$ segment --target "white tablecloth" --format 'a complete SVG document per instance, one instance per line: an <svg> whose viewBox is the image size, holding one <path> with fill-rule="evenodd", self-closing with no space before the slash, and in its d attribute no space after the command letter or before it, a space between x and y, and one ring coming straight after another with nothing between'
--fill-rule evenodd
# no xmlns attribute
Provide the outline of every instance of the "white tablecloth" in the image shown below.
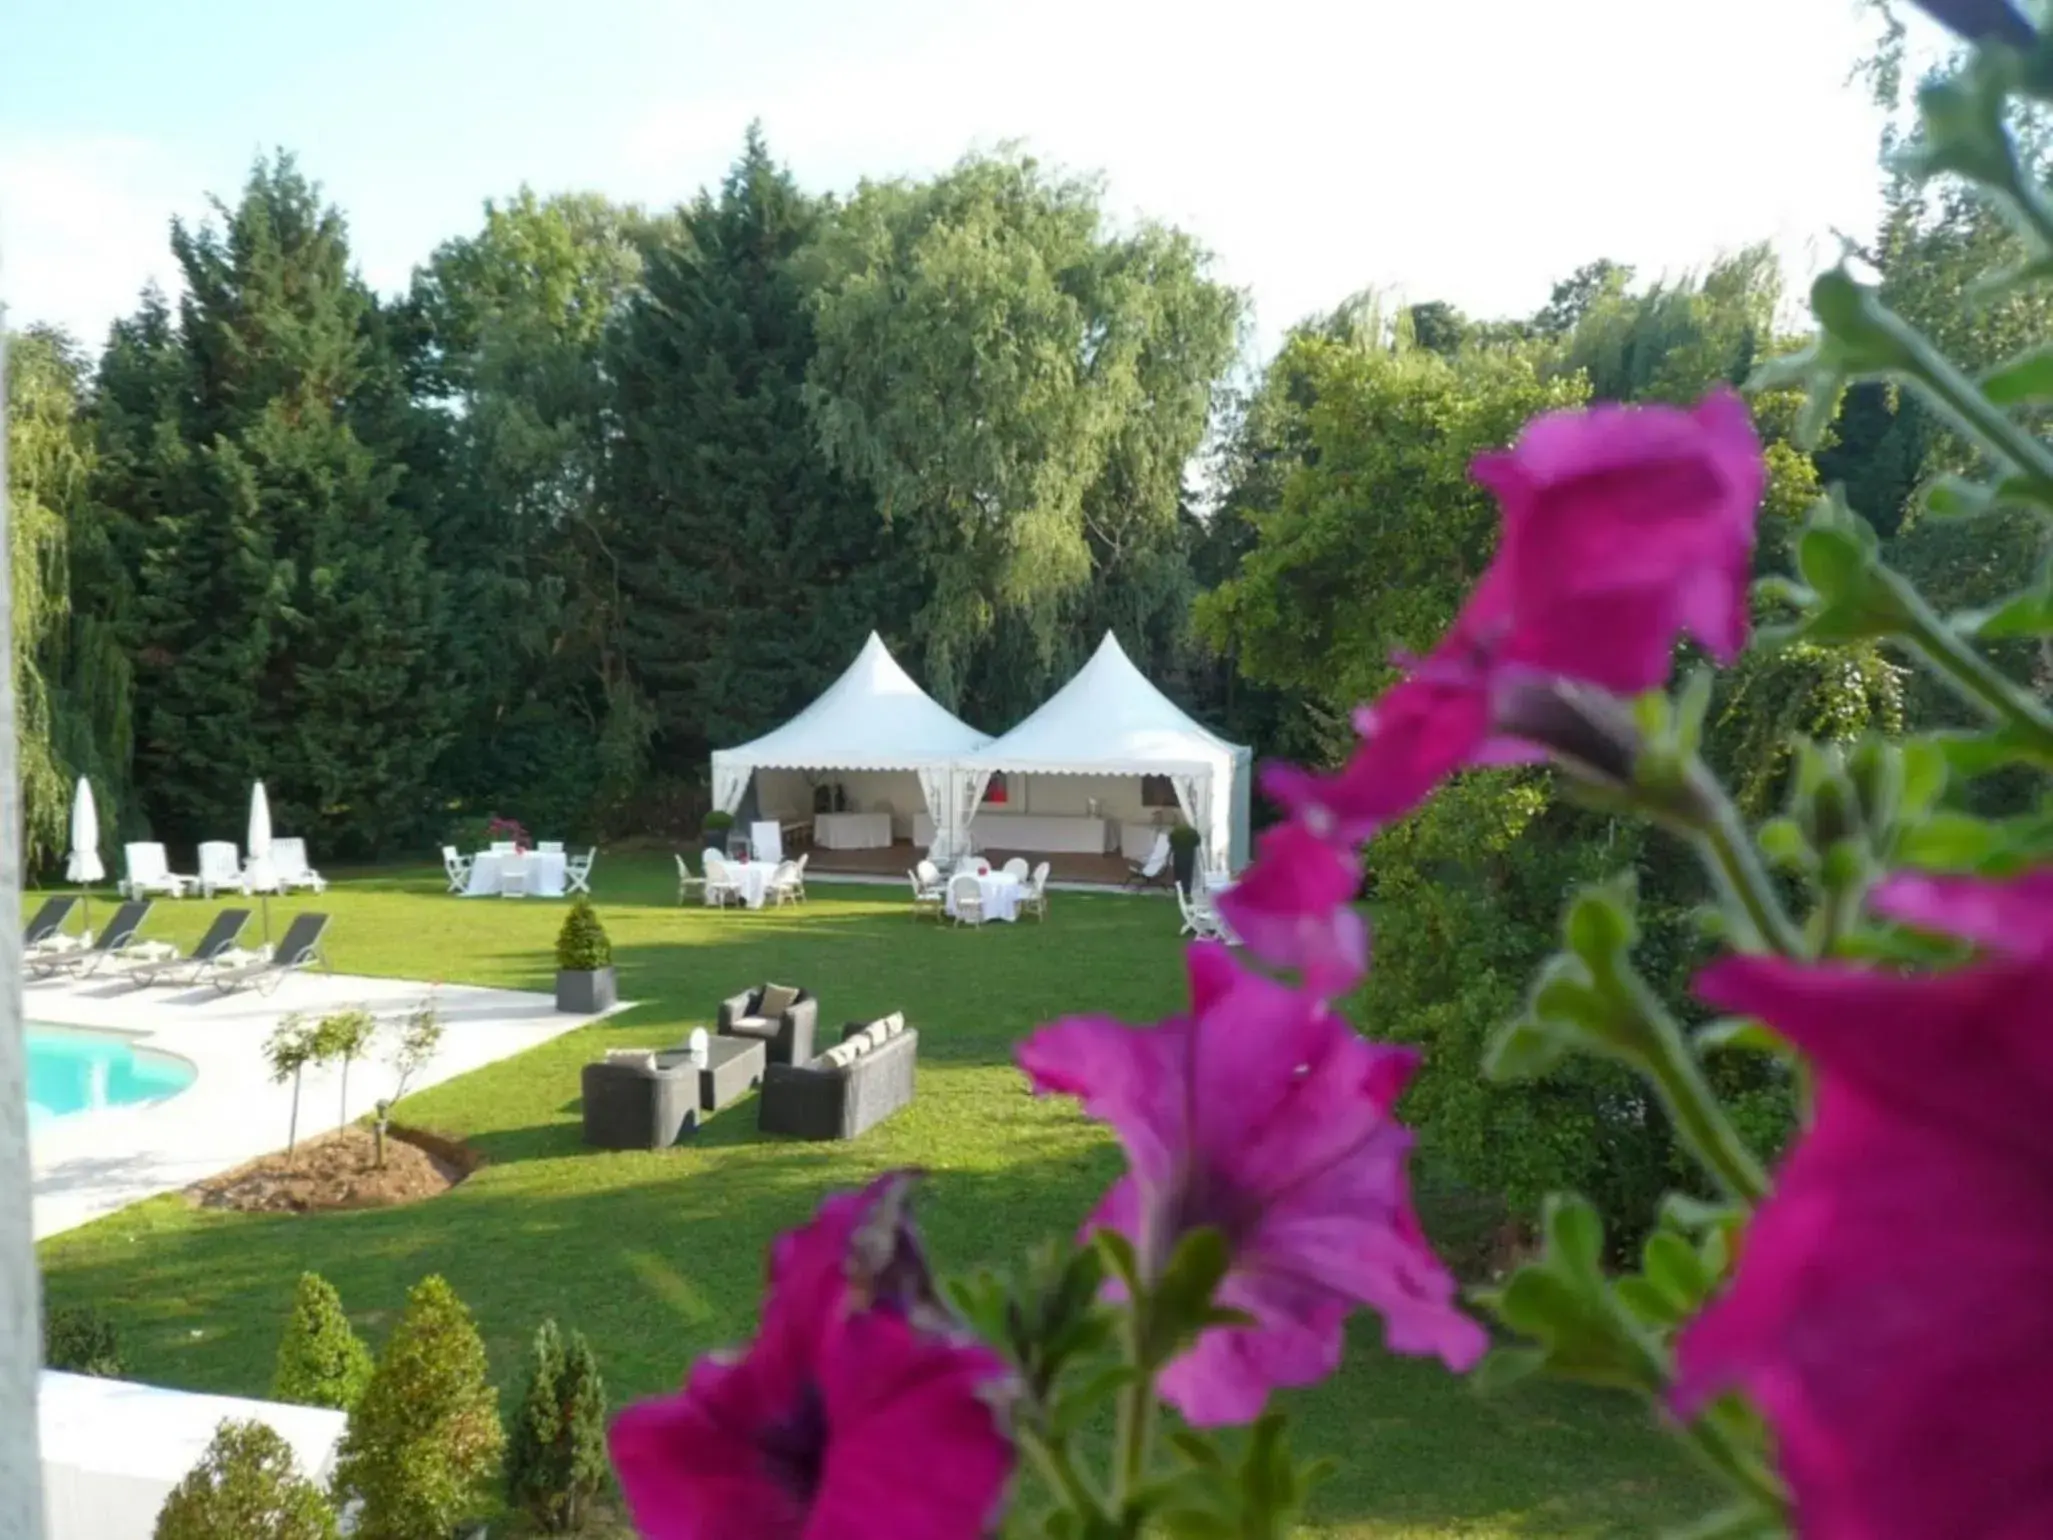
<svg viewBox="0 0 2053 1540"><path fill-rule="evenodd" d="M729 861L726 865L727 877L740 893L747 907L758 910L764 906L775 869L774 864L758 861L743 862Z"/></svg>
<svg viewBox="0 0 2053 1540"><path fill-rule="evenodd" d="M539 896L558 897L564 894L566 856L560 852L531 852L525 856L526 893ZM519 858L483 851L475 856L465 896L498 895L502 890L501 876L505 862Z"/></svg>
<svg viewBox="0 0 2053 1540"><path fill-rule="evenodd" d="M856 849L888 847L892 842L891 814L885 813L833 813L816 815L814 821L814 844L824 849Z"/></svg>
<svg viewBox="0 0 2053 1540"><path fill-rule="evenodd" d="M999 870L975 878L982 896L982 919L1015 922L1018 916L1018 905L1023 889L1018 879ZM954 881L950 878L944 907L951 918L956 915Z"/></svg>
<svg viewBox="0 0 2053 1540"><path fill-rule="evenodd" d="M1029 852L1075 852L1101 854L1108 852L1111 833L1107 819L1077 816L1006 813L980 811L972 822L972 832L980 849Z"/></svg>

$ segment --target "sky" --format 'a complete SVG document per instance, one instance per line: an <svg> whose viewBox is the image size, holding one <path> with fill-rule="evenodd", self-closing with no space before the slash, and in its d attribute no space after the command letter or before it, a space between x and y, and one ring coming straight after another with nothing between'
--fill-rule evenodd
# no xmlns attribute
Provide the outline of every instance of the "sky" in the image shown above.
<svg viewBox="0 0 2053 1540"><path fill-rule="evenodd" d="M1876 211L1878 116L1848 72L1874 32L1852 0L1255 0L1034 0L784 0L777 4L655 0L356 0L343 7L260 0L95 0L0 7L0 296L14 325L51 320L96 343L149 279L175 291L169 220L205 216L210 195L232 201L259 152L288 147L347 216L359 269L380 291L395 292L438 243L476 229L484 201L519 189L586 190L666 208L722 175L754 118L804 186L843 192L862 179L927 174L1010 140L1067 169L1103 173L1110 209L1187 228L1215 254L1215 274L1250 294L1259 354L1292 322L1371 284L1485 315L1528 313L1577 265L1607 256L1651 274L1688 272L1749 241L1774 239L1799 280L1836 254L1835 229L1865 235Z"/></svg>

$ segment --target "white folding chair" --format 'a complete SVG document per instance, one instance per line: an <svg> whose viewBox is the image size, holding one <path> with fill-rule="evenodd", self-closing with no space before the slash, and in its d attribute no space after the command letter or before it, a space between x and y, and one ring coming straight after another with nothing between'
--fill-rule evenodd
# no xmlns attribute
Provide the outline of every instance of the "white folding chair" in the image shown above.
<svg viewBox="0 0 2053 1540"><path fill-rule="evenodd" d="M797 902L800 894L800 882L797 863L792 861L780 861L773 872L769 886L769 900L774 905Z"/></svg>
<svg viewBox="0 0 2053 1540"><path fill-rule="evenodd" d="M1023 884L1028 881L1030 873L1029 863L1022 858L1016 857L1006 861L1003 865L1002 870L1017 881Z"/></svg>
<svg viewBox="0 0 2053 1540"><path fill-rule="evenodd" d="M499 864L499 895L503 898L523 898L528 895L531 856L524 854L510 854L501 858Z"/></svg>
<svg viewBox="0 0 2053 1540"><path fill-rule="evenodd" d="M686 903L691 889L696 888L703 890L706 884L705 878L694 874L682 854L675 854L678 877L678 901L681 906Z"/></svg>
<svg viewBox="0 0 2053 1540"><path fill-rule="evenodd" d="M742 898L739 888L730 872L724 854L709 848L704 852L703 859L705 904L709 907L723 907L731 902L740 902Z"/></svg>
<svg viewBox="0 0 2053 1540"><path fill-rule="evenodd" d="M589 881L596 858L597 848L591 846L583 856L572 856L565 861L565 881L567 894L590 894Z"/></svg>
<svg viewBox="0 0 2053 1540"><path fill-rule="evenodd" d="M1201 903L1193 901L1185 892L1181 884L1173 884L1183 923L1179 934L1192 936L1198 939L1223 939L1217 914Z"/></svg>
<svg viewBox="0 0 2053 1540"><path fill-rule="evenodd" d="M536 847L539 853L550 854L563 854L565 847L562 841L540 841Z"/></svg>
<svg viewBox="0 0 2053 1540"><path fill-rule="evenodd" d="M461 894L467 892L475 858L461 855L454 846L444 845L442 852L450 893Z"/></svg>
<svg viewBox="0 0 2053 1540"><path fill-rule="evenodd" d="M958 873L950 879L947 891L947 904L957 924L981 924L983 920L982 890L978 877L972 873Z"/></svg>
<svg viewBox="0 0 2053 1540"><path fill-rule="evenodd" d="M212 898L218 890L233 890L247 895L250 886L242 871L238 847L233 842L207 841L198 846L198 884L203 897Z"/></svg>

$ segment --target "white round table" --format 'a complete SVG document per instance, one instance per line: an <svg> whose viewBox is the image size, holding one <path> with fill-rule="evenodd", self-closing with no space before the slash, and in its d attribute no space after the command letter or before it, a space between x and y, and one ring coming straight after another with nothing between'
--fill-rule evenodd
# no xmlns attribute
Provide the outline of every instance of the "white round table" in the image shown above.
<svg viewBox="0 0 2053 1540"><path fill-rule="evenodd" d="M525 892L536 896L561 897L565 890L566 855L561 852L530 851L517 858L500 852L479 852L474 858L465 892L466 896L500 895L503 889L504 868L509 861L523 861L526 877Z"/></svg>
<svg viewBox="0 0 2053 1540"><path fill-rule="evenodd" d="M1023 887L1017 878L999 869L987 873L975 874L981 897L981 916L983 921L1016 922ZM955 878L950 878L945 899L946 912L951 918L956 916Z"/></svg>
<svg viewBox="0 0 2053 1540"><path fill-rule="evenodd" d="M775 868L775 863L756 861L745 862L731 860L726 863L727 876L747 907L757 909L764 907Z"/></svg>

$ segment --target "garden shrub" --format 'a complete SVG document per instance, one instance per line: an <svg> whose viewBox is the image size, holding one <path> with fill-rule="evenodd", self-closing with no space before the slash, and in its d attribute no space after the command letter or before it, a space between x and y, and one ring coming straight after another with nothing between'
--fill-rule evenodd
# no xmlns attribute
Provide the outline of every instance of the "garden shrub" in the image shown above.
<svg viewBox="0 0 2053 1540"><path fill-rule="evenodd" d="M564 971L591 971L609 966L613 958L610 939L589 902L581 898L573 903L560 930L557 942L557 966Z"/></svg>
<svg viewBox="0 0 2053 1540"><path fill-rule="evenodd" d="M338 1503L361 1502L353 1532L358 1540L446 1540L457 1523L485 1505L484 1484L498 1462L504 1441L495 1394L488 1381L485 1352L471 1316L445 1280L433 1274L415 1287L350 1419L335 1471L334 1494Z"/></svg>
<svg viewBox="0 0 2053 1540"><path fill-rule="evenodd" d="M153 1540L332 1540L339 1534L335 1512L317 1487L299 1472L290 1445L264 1423L226 1421L221 1424L200 1463L178 1483L159 1510Z"/></svg>
<svg viewBox="0 0 2053 1540"><path fill-rule="evenodd" d="M51 1369L97 1377L118 1378L125 1372L116 1326L106 1315L91 1306L68 1306L49 1311L45 1325L44 1364Z"/></svg>
<svg viewBox="0 0 2053 1540"><path fill-rule="evenodd" d="M539 1327L531 1349L529 1378L510 1436L507 1458L507 1489L510 1503L526 1513L538 1532L555 1534L574 1533L582 1529L592 1501L603 1488L608 1474L605 1434L605 1394L594 1356L581 1333L571 1332L567 1347L553 1319Z"/></svg>
<svg viewBox="0 0 2053 1540"><path fill-rule="evenodd" d="M301 1274L286 1331L280 1346L272 1388L275 1400L347 1411L356 1405L368 1382L373 1366L370 1352L351 1327L335 1289L317 1274L309 1272Z"/></svg>

